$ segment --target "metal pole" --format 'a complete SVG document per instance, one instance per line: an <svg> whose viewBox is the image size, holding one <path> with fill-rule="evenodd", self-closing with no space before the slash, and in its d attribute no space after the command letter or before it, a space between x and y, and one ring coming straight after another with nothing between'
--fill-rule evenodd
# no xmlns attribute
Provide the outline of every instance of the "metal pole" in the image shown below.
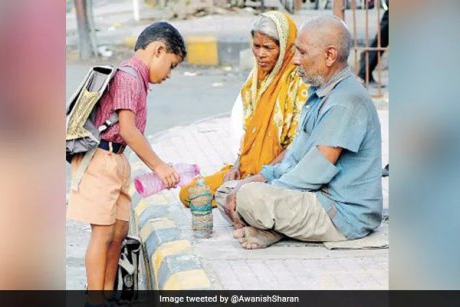
<svg viewBox="0 0 460 307"><path fill-rule="evenodd" d="M354 50L354 67L355 73L357 76L359 68L358 61L358 48L357 33L356 14L356 1L358 0L352 0L351 4L353 23L353 30Z"/></svg>
<svg viewBox="0 0 460 307"><path fill-rule="evenodd" d="M134 20L136 21L140 21L140 15L139 0L133 0L133 6Z"/></svg>
<svg viewBox="0 0 460 307"><path fill-rule="evenodd" d="M90 31L88 23L86 8L86 0L75 0L74 4L75 4L77 23L79 38L79 50L80 58L84 60L91 58L93 54L91 43Z"/></svg>
<svg viewBox="0 0 460 307"><path fill-rule="evenodd" d="M93 49L93 54L97 56L98 54L97 47L98 45L96 35L96 30L94 18L93 9L93 0L86 0L86 9L88 24L92 49Z"/></svg>
<svg viewBox="0 0 460 307"><path fill-rule="evenodd" d="M368 4L367 0L364 1L365 11L365 46L367 51L365 53L365 83L367 90L369 87L369 53L368 51L370 46L369 45L369 17Z"/></svg>
<svg viewBox="0 0 460 307"><path fill-rule="evenodd" d="M381 24L380 4L380 0L377 0L377 47L380 48L381 46ZM381 51L376 51L377 53L377 79L378 95L381 96Z"/></svg>

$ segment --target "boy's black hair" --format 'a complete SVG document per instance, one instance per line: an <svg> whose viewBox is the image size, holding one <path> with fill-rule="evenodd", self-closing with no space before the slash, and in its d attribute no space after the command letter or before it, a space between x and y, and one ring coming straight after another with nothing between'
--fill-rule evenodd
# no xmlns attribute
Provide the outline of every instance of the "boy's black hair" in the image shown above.
<svg viewBox="0 0 460 307"><path fill-rule="evenodd" d="M161 41L166 45L166 49L168 53L173 53L182 56L183 59L185 59L187 53L184 41L181 35L175 27L170 24L166 22L155 22L143 30L139 36L136 43L134 50L135 52L139 49L144 49L152 42L157 41Z"/></svg>

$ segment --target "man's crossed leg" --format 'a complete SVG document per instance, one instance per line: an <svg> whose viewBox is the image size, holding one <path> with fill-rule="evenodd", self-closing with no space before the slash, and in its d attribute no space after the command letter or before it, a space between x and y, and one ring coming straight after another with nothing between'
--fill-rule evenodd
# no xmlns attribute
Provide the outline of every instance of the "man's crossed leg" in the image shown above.
<svg viewBox="0 0 460 307"><path fill-rule="evenodd" d="M274 244L285 236L302 241L313 241L317 242L328 241L339 241L347 239L336 229L327 213L317 199L315 192L302 192L258 182L248 183L242 186L236 194L236 210L229 210L229 195L239 182L235 181L230 181L223 184L217 191L216 200L219 210L226 220L233 224L236 229L232 235L240 242L243 248L249 249L264 248Z"/></svg>

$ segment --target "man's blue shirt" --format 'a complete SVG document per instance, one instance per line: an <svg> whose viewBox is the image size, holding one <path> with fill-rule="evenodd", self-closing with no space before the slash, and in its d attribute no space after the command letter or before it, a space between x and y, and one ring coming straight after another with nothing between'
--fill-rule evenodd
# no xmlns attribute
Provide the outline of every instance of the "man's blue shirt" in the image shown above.
<svg viewBox="0 0 460 307"><path fill-rule="evenodd" d="M349 239L364 237L380 225L382 214L381 155L381 130L377 112L369 95L361 84L357 82L349 66L333 76L329 82L320 88L310 87L310 97L303 107L296 137L280 164L263 166L261 173L270 184L298 190L315 192L320 202L340 232ZM336 164L330 163L318 149L317 145L343 148L342 152Z"/></svg>

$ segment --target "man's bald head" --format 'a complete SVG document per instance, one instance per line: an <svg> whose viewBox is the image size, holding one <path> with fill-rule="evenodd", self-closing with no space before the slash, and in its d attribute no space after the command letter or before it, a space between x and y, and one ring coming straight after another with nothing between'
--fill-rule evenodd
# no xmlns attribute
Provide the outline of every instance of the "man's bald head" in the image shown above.
<svg viewBox="0 0 460 307"><path fill-rule="evenodd" d="M337 50L337 61L340 63L346 63L351 49L351 35L345 23L338 17L331 15L324 15L312 19L302 24L299 34L300 37L304 31L308 33L309 39L309 44L327 48L325 47L334 46Z"/></svg>

